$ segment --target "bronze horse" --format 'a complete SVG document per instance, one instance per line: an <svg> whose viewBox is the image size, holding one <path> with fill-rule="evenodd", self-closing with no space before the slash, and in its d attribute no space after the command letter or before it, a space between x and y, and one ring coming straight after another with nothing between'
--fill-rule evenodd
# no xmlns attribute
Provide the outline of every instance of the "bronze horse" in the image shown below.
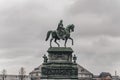
<svg viewBox="0 0 120 80"><path fill-rule="evenodd" d="M56 41L62 39L63 41L62 37L61 39L56 30L53 31L48 31L47 33L46 42L49 38L51 34L52 36L52 38L50 40L50 47L52 47L52 45L51 45L53 38L54 40L54 41L58 46L59 47L60 47L59 43ZM72 24L70 25L68 25L65 29L64 38L65 42L64 45L66 48L66 44L68 39L72 40L72 46L73 44L73 40L70 36L70 33L73 32L74 32L74 27L76 27Z"/></svg>

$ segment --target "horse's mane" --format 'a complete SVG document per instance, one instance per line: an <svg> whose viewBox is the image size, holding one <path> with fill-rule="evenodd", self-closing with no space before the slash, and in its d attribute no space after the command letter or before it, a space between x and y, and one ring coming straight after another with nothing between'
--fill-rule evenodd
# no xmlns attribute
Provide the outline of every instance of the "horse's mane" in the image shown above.
<svg viewBox="0 0 120 80"><path fill-rule="evenodd" d="M70 27L72 24L70 24L66 26L66 28Z"/></svg>
<svg viewBox="0 0 120 80"><path fill-rule="evenodd" d="M74 24L70 24L65 27L68 28L72 26L74 27Z"/></svg>

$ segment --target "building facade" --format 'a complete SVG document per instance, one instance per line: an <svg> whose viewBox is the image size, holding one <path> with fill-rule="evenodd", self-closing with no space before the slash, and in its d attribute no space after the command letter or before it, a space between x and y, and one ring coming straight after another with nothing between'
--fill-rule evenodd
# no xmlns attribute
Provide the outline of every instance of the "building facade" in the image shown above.
<svg viewBox="0 0 120 80"><path fill-rule="evenodd" d="M21 75L4 75L6 76L0 75L0 80L21 80L20 76ZM22 80L26 80L30 80L29 76L27 75L22 76L24 77Z"/></svg>
<svg viewBox="0 0 120 80"><path fill-rule="evenodd" d="M92 80L93 76L93 74L89 71L80 65L78 63L78 79L81 80Z"/></svg>

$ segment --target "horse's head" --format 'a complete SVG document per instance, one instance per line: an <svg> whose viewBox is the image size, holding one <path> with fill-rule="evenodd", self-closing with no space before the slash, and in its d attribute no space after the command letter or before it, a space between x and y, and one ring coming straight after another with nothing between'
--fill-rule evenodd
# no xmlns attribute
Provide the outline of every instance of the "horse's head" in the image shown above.
<svg viewBox="0 0 120 80"><path fill-rule="evenodd" d="M70 24L69 27L70 32L74 32L74 26L75 28L74 24Z"/></svg>

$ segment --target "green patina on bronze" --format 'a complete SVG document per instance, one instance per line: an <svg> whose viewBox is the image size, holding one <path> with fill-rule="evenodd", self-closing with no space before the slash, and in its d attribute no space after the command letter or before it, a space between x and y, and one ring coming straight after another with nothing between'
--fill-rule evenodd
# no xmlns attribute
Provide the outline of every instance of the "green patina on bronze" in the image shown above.
<svg viewBox="0 0 120 80"><path fill-rule="evenodd" d="M74 30L74 27L76 27L72 24L69 25L65 28L64 29L63 20L59 20L61 21L59 22L56 30L50 31L52 30L48 31L46 39L46 42L49 38L51 34L52 38L50 40L50 48L46 51L48 52L48 56L44 55L43 58L44 59L42 64L40 68L41 69L39 69L35 71L39 73L40 72L41 74L39 78L34 77L34 80L40 80L38 79L43 80L66 80L64 79L69 80L78 80L78 71L77 62L76 64L77 57L74 55L73 57L73 51L71 47L66 47L66 45L68 39L72 40L72 46L73 44L73 40L70 36L71 32L75 31ZM60 47L59 43L56 41L61 39L65 41L65 42L64 47ZM59 46L57 47L52 47L52 40L54 40L54 42Z"/></svg>
<svg viewBox="0 0 120 80"><path fill-rule="evenodd" d="M47 52L71 52L72 54L73 51L71 47L66 47L68 48L64 47L50 47Z"/></svg>
<svg viewBox="0 0 120 80"><path fill-rule="evenodd" d="M68 39L72 40L72 46L73 44L73 40L70 35L72 31L73 33L74 31L74 26L75 28L74 24L72 24L68 25L65 29L63 25L63 20L60 20L60 21L56 30L51 30L47 32L46 42L49 38L51 34L52 38L50 40L50 47L52 47L52 44L51 44L53 40L54 40L54 41L58 46L59 48L60 46L60 44L56 41L61 39L65 41L64 45L66 48L66 44Z"/></svg>
<svg viewBox="0 0 120 80"><path fill-rule="evenodd" d="M74 59L72 62L73 57L72 56L73 51L71 47L51 47L47 50L48 54L48 59L50 59L46 62L48 63L44 62L41 69L41 79L49 79L47 80L52 79L56 80L59 79L63 79L61 80L65 79L76 80L78 79L78 70L75 56L74 55ZM46 59L46 56L45 57Z"/></svg>

